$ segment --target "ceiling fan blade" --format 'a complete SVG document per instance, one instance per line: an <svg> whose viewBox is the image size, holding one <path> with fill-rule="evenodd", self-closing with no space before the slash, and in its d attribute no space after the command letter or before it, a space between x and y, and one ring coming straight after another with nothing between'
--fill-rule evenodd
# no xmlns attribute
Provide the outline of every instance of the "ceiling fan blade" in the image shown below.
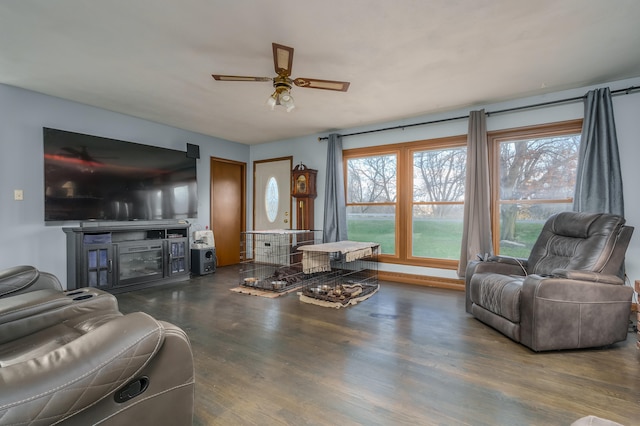
<svg viewBox="0 0 640 426"><path fill-rule="evenodd" d="M348 90L350 83L348 82L325 80L306 78L297 78L293 81L296 86L301 87L320 89L339 91L345 92Z"/></svg>
<svg viewBox="0 0 640 426"><path fill-rule="evenodd" d="M223 75L211 75L215 80L222 81L256 81L261 82L272 81L272 78L266 77L241 76Z"/></svg>
<svg viewBox="0 0 640 426"><path fill-rule="evenodd" d="M289 77L292 71L292 65L294 49L280 44L272 43L274 62L275 69L276 73L280 76L284 76Z"/></svg>

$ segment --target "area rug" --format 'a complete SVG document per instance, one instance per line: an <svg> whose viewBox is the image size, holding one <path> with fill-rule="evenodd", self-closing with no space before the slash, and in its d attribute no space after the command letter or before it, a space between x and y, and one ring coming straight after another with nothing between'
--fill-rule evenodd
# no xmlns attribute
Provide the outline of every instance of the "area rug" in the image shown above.
<svg viewBox="0 0 640 426"><path fill-rule="evenodd" d="M279 292L264 290L259 289L255 288L240 286L230 289L230 291L241 294L245 294L268 298L276 298L296 291L300 289L303 285L298 285L286 290Z"/></svg>
<svg viewBox="0 0 640 426"><path fill-rule="evenodd" d="M328 307L337 309L354 305L367 299L374 295L379 289L379 284L372 290L371 290L362 296L356 297L351 298L342 302L336 302L325 300L323 300L308 296L304 295L302 292L298 292L299 297L302 302L316 305L324 307Z"/></svg>

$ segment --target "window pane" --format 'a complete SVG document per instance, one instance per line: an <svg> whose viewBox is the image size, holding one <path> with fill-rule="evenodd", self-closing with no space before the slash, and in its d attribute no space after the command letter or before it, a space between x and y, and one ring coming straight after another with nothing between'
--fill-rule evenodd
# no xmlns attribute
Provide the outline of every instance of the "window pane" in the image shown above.
<svg viewBox="0 0 640 426"><path fill-rule="evenodd" d="M98 264L97 252L99 252L96 250L89 250L88 253L88 267L91 268L96 268Z"/></svg>
<svg viewBox="0 0 640 426"><path fill-rule="evenodd" d="M99 267L102 268L106 268L108 265L108 249L100 249L98 250L99 256Z"/></svg>
<svg viewBox="0 0 640 426"><path fill-rule="evenodd" d="M504 142L500 144L500 200L565 199L573 197L577 165L580 135L568 135L546 138L518 141Z"/></svg>
<svg viewBox="0 0 640 426"><path fill-rule="evenodd" d="M572 200L574 191L580 138L580 134L570 134L557 136L505 142L500 143L500 227L499 231L500 241L499 254L527 258L533 245L547 217L555 213L572 209L571 203L544 203L549 200ZM513 201L510 203L502 203L502 201Z"/></svg>
<svg viewBox="0 0 640 426"><path fill-rule="evenodd" d="M266 214L268 221L272 223L276 220L278 212L279 202L279 190L277 182L275 177L271 176L268 181L265 191L265 208Z"/></svg>
<svg viewBox="0 0 640 426"><path fill-rule="evenodd" d="M451 259L458 260L460 256L462 232L463 228L463 217L464 205L458 204L456 205L417 205L413 206L412 223L412 255L416 257Z"/></svg>
<svg viewBox="0 0 640 426"><path fill-rule="evenodd" d="M413 200L417 202L452 201L463 201L466 175L466 147L452 148L413 152Z"/></svg>
<svg viewBox="0 0 640 426"><path fill-rule="evenodd" d="M89 271L88 274L88 286L92 287L96 287L98 284L98 272L94 270L95 271Z"/></svg>
<svg viewBox="0 0 640 426"><path fill-rule="evenodd" d="M397 159L395 154L356 158L347 160L347 203L395 202L396 198L396 183Z"/></svg>
<svg viewBox="0 0 640 426"><path fill-rule="evenodd" d="M372 242L376 242L380 244L380 253L385 254L395 254L395 238L396 234L395 230L396 222L395 206L347 206L347 227L348 237L350 241Z"/></svg>
<svg viewBox="0 0 640 426"><path fill-rule="evenodd" d="M537 204L502 204L500 208L500 222L501 235L499 251L501 255L505 255L522 258L527 258L544 224L550 215L564 211L568 211L572 209L572 205L567 203L549 203L545 204L539 203Z"/></svg>

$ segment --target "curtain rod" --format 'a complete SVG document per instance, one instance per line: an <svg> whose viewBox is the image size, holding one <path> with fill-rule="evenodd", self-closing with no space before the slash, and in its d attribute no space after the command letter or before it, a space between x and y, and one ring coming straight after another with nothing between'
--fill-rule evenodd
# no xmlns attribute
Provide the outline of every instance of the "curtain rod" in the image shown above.
<svg viewBox="0 0 640 426"><path fill-rule="evenodd" d="M468 115L460 116L442 119L396 126L370 130L340 135L342 137L352 136L391 130L403 129L418 126L459 120L469 118L469 114ZM576 102L584 99L586 95L574 97L523 106L494 111L486 112L487 116L510 112L528 109L532 109L546 106ZM631 86L627 88L611 91L611 95L614 96L625 94L625 95L635 91L640 90L640 86ZM328 137L318 137L318 141L328 140Z"/></svg>

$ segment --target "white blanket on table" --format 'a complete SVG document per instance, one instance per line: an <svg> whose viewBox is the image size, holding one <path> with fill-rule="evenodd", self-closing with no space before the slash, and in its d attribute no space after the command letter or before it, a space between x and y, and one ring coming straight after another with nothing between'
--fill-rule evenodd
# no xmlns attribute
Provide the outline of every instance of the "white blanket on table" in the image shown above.
<svg viewBox="0 0 640 426"><path fill-rule="evenodd" d="M345 261L350 262L373 255L373 248L378 247L379 243L366 242L344 241L336 242L301 246L297 249L303 252L303 273L308 274L318 272L325 272L331 270L330 263L330 253L339 253L345 254Z"/></svg>

